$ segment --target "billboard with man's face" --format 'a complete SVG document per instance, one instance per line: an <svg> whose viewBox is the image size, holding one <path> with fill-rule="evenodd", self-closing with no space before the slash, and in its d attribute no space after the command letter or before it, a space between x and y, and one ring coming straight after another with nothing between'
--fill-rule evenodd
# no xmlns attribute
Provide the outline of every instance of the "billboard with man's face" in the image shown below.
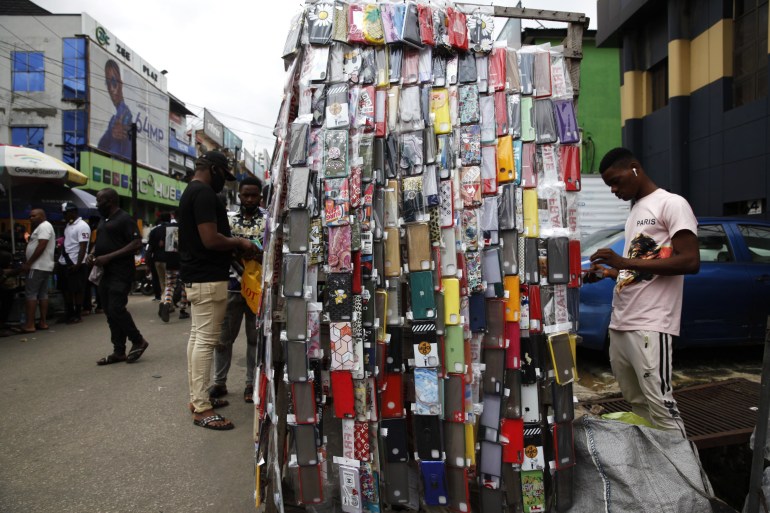
<svg viewBox="0 0 770 513"><path fill-rule="evenodd" d="M131 124L135 122L137 126L137 162L141 165L152 168L167 174L169 161L168 152L169 101L167 95L152 85L132 69L112 56L95 44L90 44L89 76L90 88L89 145L112 155L130 162L132 143L130 132Z"/></svg>

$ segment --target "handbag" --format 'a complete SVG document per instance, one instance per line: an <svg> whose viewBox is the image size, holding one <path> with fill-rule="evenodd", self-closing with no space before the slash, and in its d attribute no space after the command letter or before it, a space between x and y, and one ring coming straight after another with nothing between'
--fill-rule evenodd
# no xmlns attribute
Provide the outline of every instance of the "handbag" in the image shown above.
<svg viewBox="0 0 770 513"><path fill-rule="evenodd" d="M100 282L104 273L103 267L93 266L91 269L88 280L95 285L99 285Z"/></svg>
<svg viewBox="0 0 770 513"><path fill-rule="evenodd" d="M262 296L262 264L255 260L247 260L243 262L243 273L241 277L241 293L250 309L255 315L259 312Z"/></svg>

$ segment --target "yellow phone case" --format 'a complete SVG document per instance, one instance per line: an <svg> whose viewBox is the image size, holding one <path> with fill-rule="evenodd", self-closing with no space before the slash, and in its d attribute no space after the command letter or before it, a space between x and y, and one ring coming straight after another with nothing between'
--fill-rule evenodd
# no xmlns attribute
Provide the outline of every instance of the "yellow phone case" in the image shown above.
<svg viewBox="0 0 770 513"><path fill-rule="evenodd" d="M444 278L442 281L442 286L444 291L445 321L445 325L456 325L460 324L460 291L459 280L456 278Z"/></svg>
<svg viewBox="0 0 770 513"><path fill-rule="evenodd" d="M520 319L520 280L518 275L509 275L504 277L504 289L507 293L508 296L505 302L505 321L512 322L518 322Z"/></svg>
<svg viewBox="0 0 770 513"><path fill-rule="evenodd" d="M475 430L475 424L465 424L465 429L466 437L465 435L466 447L466 461L469 462L471 467L476 465L475 453L476 437L474 432Z"/></svg>
<svg viewBox="0 0 770 513"><path fill-rule="evenodd" d="M431 115L433 117L434 131L435 134L448 134L452 132L452 127L449 104L449 91L445 88L436 88L431 90L431 99L430 103Z"/></svg>
<svg viewBox="0 0 770 513"><path fill-rule="evenodd" d="M497 139L497 179L498 183L502 183L514 181L516 174L514 162L512 137L508 135Z"/></svg>
<svg viewBox="0 0 770 513"><path fill-rule="evenodd" d="M535 189L522 189L523 219L523 236L531 238L535 238L539 237L538 204L537 190Z"/></svg>

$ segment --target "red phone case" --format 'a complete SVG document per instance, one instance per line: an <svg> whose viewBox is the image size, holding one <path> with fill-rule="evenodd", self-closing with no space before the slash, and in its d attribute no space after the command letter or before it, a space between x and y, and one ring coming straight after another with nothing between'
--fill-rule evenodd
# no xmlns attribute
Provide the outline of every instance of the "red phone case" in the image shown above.
<svg viewBox="0 0 770 513"><path fill-rule="evenodd" d="M579 288L582 283L581 253L580 240L570 240L568 245L569 271L569 276L570 280L568 284L568 288Z"/></svg>
<svg viewBox="0 0 770 513"><path fill-rule="evenodd" d="M457 261L457 269L460 273L459 283L460 287L460 296L468 296L468 289L467 268L466 261L464 253L458 251L456 259Z"/></svg>
<svg viewBox="0 0 770 513"><path fill-rule="evenodd" d="M353 271L351 288L351 292L356 295L360 295L362 292L362 283L361 260L361 251L356 251L351 253Z"/></svg>
<svg viewBox="0 0 770 513"><path fill-rule="evenodd" d="M540 286L530 284L528 297L529 301L529 317L530 321L529 330L531 332L539 333L542 332L542 311L540 291Z"/></svg>
<svg viewBox="0 0 770 513"><path fill-rule="evenodd" d="M340 418L354 418L355 414L355 404L353 382L352 377L352 373L348 371L332 371L330 374L335 417Z"/></svg>
<svg viewBox="0 0 770 513"><path fill-rule="evenodd" d="M523 419L502 419L500 427L500 440L503 447L503 462L508 463L516 464L520 465L523 461L524 437L524 424Z"/></svg>
<svg viewBox="0 0 770 513"><path fill-rule="evenodd" d="M386 374L384 379L385 387L381 395L381 416L383 419L398 418L404 417L403 382L403 375L394 373L392 374Z"/></svg>
<svg viewBox="0 0 770 513"><path fill-rule="evenodd" d="M580 160L580 147L571 145L561 145L559 148L559 154L560 173L565 184L566 191L581 191Z"/></svg>
<svg viewBox="0 0 770 513"><path fill-rule="evenodd" d="M520 357L521 350L520 345L520 326L519 322L505 322L505 341L507 345L506 350L506 360L505 365L506 369L520 369L521 364Z"/></svg>

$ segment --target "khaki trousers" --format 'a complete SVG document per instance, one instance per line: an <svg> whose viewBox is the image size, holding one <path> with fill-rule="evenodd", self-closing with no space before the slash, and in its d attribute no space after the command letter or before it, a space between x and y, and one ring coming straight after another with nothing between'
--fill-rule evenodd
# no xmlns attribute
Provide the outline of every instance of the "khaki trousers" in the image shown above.
<svg viewBox="0 0 770 513"><path fill-rule="evenodd" d="M654 426L667 431L675 432L686 438L685 427L678 411L671 384L672 362L672 350L671 335L652 331L621 331L610 329L610 346L609 353L612 370L625 400L631 404L633 412L649 421Z"/></svg>
<svg viewBox="0 0 770 513"><path fill-rule="evenodd" d="M190 398L196 413L201 413L212 408L208 392L214 349L218 345L227 304L228 281L186 284L187 296L191 306L191 325L187 351L188 361L188 382Z"/></svg>

